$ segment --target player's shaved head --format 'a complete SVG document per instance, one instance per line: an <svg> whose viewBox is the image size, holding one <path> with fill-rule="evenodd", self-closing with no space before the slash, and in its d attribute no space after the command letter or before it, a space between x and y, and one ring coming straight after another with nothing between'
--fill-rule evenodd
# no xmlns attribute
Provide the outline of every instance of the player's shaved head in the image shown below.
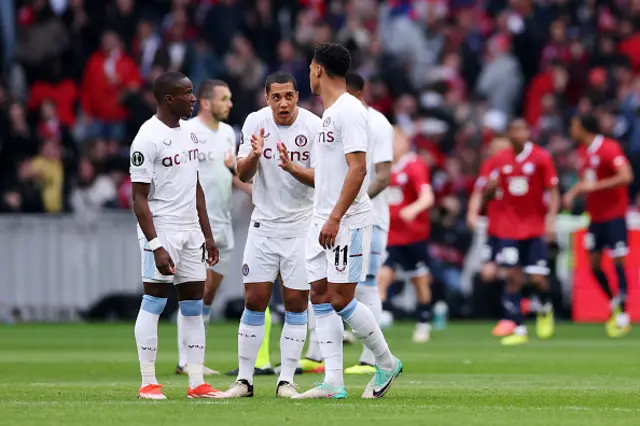
<svg viewBox="0 0 640 426"><path fill-rule="evenodd" d="M166 72L158 76L153 85L153 92L155 100L159 104L164 104L166 96L174 95L184 81L187 77L183 74L178 72Z"/></svg>
<svg viewBox="0 0 640 426"><path fill-rule="evenodd" d="M274 84L283 84L292 83L293 88L296 92L298 91L297 82L293 75L287 72L283 71L276 71L268 76L265 82L265 89L267 96L271 90L271 86Z"/></svg>
<svg viewBox="0 0 640 426"><path fill-rule="evenodd" d="M210 99L214 97L215 93L217 87L228 87L227 83L221 80L215 79L209 79L205 80L200 84L196 93L196 96L198 100L206 99Z"/></svg>

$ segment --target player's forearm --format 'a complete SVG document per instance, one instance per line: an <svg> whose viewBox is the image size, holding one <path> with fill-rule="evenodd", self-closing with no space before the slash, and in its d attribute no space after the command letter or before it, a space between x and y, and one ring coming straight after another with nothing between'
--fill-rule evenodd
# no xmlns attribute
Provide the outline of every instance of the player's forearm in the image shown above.
<svg viewBox="0 0 640 426"><path fill-rule="evenodd" d="M476 190L472 192L469 201L467 211L467 217L473 216L476 217L480 215L480 211L482 206L482 192Z"/></svg>
<svg viewBox="0 0 640 426"><path fill-rule="evenodd" d="M294 164L289 172L294 178L303 184L314 188L315 182L314 180L315 172L313 168L307 168L303 167L298 164Z"/></svg>
<svg viewBox="0 0 640 426"><path fill-rule="evenodd" d="M200 227L206 239L213 239L213 237L207 212L205 195L199 182L198 181L196 188L196 207L198 215Z"/></svg>
<svg viewBox="0 0 640 426"><path fill-rule="evenodd" d="M625 174L620 173L611 177L600 180L594 184L591 190L592 192L604 190L614 188L620 186L625 186L630 184L632 180L632 177Z"/></svg>
<svg viewBox="0 0 640 426"><path fill-rule="evenodd" d="M259 157L251 153L246 157L238 159L237 164L238 178L243 182L247 182L251 180L256 173L259 163Z"/></svg>
<svg viewBox="0 0 640 426"><path fill-rule="evenodd" d="M330 217L340 221L348 209L352 204L357 196L364 181L366 174L366 166L363 161L363 164L358 163L350 165L347 172L344 183L337 202L330 216Z"/></svg>
<svg viewBox="0 0 640 426"><path fill-rule="evenodd" d="M148 200L148 188L146 194L141 190L136 190L135 187L142 184L134 183L133 196L133 209L140 227L147 241L150 241L158 237L153 222Z"/></svg>
<svg viewBox="0 0 640 426"><path fill-rule="evenodd" d="M368 190L368 194L371 199L375 198L378 195L389 185L390 177L391 164L392 163L388 162L376 164L376 172L374 178L370 184Z"/></svg>
<svg viewBox="0 0 640 426"><path fill-rule="evenodd" d="M434 197L430 187L422 190L417 200L409 206L412 210L419 214L433 206L434 202Z"/></svg>
<svg viewBox="0 0 640 426"><path fill-rule="evenodd" d="M560 204L561 202L559 190L557 186L550 189L550 196L548 205L548 209L547 216L556 216L560 208Z"/></svg>

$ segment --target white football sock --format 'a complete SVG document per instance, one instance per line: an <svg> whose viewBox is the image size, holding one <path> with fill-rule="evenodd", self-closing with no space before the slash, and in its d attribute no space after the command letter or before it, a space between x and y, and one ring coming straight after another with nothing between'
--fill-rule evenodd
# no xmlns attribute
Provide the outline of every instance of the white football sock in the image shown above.
<svg viewBox="0 0 640 426"><path fill-rule="evenodd" d="M316 316L313 309L312 305L310 305L308 311L308 321L309 337L308 339L309 343L305 357L317 361L322 361L322 356L320 352L319 344L316 329Z"/></svg>
<svg viewBox="0 0 640 426"><path fill-rule="evenodd" d="M324 382L331 386L338 386L343 384L343 341L344 325L342 320L337 314L330 304L313 305L316 316L316 330L319 342L320 349L325 367L325 371Z"/></svg>
<svg viewBox="0 0 640 426"><path fill-rule="evenodd" d="M307 331L307 312L299 313L285 312L285 323L282 330L280 342L281 360L281 370L278 382L283 381L290 383L294 382L295 371L297 367L304 347Z"/></svg>
<svg viewBox="0 0 640 426"><path fill-rule="evenodd" d="M185 367L187 364L186 353L184 343L184 339L182 333L182 329L183 315L178 310L177 319L177 328L178 350L178 367Z"/></svg>
<svg viewBox="0 0 640 426"><path fill-rule="evenodd" d="M157 355L158 341L158 325L159 317L165 307L167 299L144 295L141 306L135 325L134 331L139 358L142 381L141 387L158 383L155 374L155 364Z"/></svg>
<svg viewBox="0 0 640 426"><path fill-rule="evenodd" d="M357 284L355 295L358 301L365 305L373 314L379 325L379 320L382 316L382 304L377 286L373 285ZM359 362L370 365L375 365L375 358L372 352L364 344L362 352Z"/></svg>
<svg viewBox="0 0 640 426"><path fill-rule="evenodd" d="M371 350L375 358L376 365L383 369L388 370L392 369L394 364L394 360L383 334L372 312L363 304L354 299L340 312L340 315L348 325L352 328L354 333L363 343L367 347Z"/></svg>
<svg viewBox="0 0 640 426"><path fill-rule="evenodd" d="M237 380L243 379L252 384L256 360L265 335L265 312L260 312L250 311L245 308L240 323L238 333L238 359L239 367Z"/></svg>
<svg viewBox="0 0 640 426"><path fill-rule="evenodd" d="M183 340L186 365L188 366L189 388L194 389L205 383L203 373L203 369L205 354L206 339L205 334L204 323L202 317L202 300L186 300L179 302L181 313L183 317L179 325L179 332L182 336Z"/></svg>

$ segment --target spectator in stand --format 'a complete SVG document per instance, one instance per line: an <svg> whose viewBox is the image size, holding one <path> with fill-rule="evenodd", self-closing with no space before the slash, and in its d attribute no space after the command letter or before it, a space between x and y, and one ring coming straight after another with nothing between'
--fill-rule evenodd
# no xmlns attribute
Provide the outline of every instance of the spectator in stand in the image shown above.
<svg viewBox="0 0 640 426"><path fill-rule="evenodd" d="M87 63L82 84L81 103L86 123L89 127L89 137L95 137L99 136L106 139L119 141L123 139L125 132L125 123L130 112L121 104L122 98L127 90L138 87L142 83L137 65L124 51L122 42L116 33L112 31L107 31L103 34L101 49L92 54Z"/></svg>

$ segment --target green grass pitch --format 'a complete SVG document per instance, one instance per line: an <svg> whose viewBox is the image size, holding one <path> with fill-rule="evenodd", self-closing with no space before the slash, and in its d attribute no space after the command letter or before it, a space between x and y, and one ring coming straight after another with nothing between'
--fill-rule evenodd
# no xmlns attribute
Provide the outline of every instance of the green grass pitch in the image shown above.
<svg viewBox="0 0 640 426"><path fill-rule="evenodd" d="M161 324L157 372L159 381L165 385L167 401L137 401L139 375L132 324L71 325L14 325L0 328L0 425L178 425L182 424L274 426L289 425L449 425L516 426L539 425L583 426L640 425L640 340L634 334L618 340L606 339L602 325L559 325L555 339L542 342L533 338L530 344L522 347L502 347L489 334L491 324L452 324L447 330L433 333L431 342L424 345L411 344L411 324L402 324L386 331L392 351L404 361L405 370L387 396L378 400L361 400L360 395L370 377L346 376L349 399L300 401L275 399L275 377L260 377L255 380L256 396L251 399L218 401L186 400L187 378L173 374L176 361L176 325ZM207 366L224 371L236 367L236 324L211 324L208 337ZM356 362L360 348L356 345L345 349L345 365ZM304 390L321 378L317 375L296 376L298 382ZM273 326L272 360L278 361L279 327ZM225 388L234 378L218 376L209 380L215 387Z"/></svg>

